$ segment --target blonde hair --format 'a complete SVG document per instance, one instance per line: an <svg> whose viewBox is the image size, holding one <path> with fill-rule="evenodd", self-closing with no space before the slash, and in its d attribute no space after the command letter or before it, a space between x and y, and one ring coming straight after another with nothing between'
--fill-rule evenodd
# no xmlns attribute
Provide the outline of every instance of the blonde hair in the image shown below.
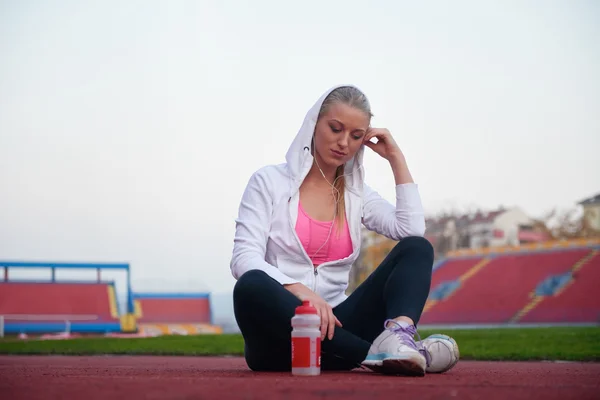
<svg viewBox="0 0 600 400"><path fill-rule="evenodd" d="M336 233L339 235L345 219L345 184L344 169L344 165L342 165L337 168L334 181L334 186L336 190L335 198L336 204L336 218L334 222L335 223Z"/></svg>
<svg viewBox="0 0 600 400"><path fill-rule="evenodd" d="M349 86L343 86L335 89L327 96L322 105L319 112L318 118L325 114L332 105L338 103L342 103L362 111L369 116L369 120L373 116L369 102L366 96L357 88ZM336 218L334 222L336 229L336 233L339 235L345 220L345 188L344 165L342 165L337 168L333 184L336 192L334 195L336 203Z"/></svg>

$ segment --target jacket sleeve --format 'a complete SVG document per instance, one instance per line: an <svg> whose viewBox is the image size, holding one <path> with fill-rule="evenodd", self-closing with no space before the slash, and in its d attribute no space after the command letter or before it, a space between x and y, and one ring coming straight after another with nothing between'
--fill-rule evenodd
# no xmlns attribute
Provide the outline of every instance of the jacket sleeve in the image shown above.
<svg viewBox="0 0 600 400"><path fill-rule="evenodd" d="M364 191L363 218L363 223L367 229L383 235L393 240L400 240L408 236L424 236L425 232L425 217L417 185L413 183L396 185L396 204L395 206L383 198L373 189L365 184Z"/></svg>
<svg viewBox="0 0 600 400"><path fill-rule="evenodd" d="M237 217L233 252L230 267L232 274L237 281L248 270L262 270L281 284L288 284L297 283L298 281L287 276L276 267L266 262L265 257L273 206L273 201L264 176L259 170L252 175L243 194Z"/></svg>

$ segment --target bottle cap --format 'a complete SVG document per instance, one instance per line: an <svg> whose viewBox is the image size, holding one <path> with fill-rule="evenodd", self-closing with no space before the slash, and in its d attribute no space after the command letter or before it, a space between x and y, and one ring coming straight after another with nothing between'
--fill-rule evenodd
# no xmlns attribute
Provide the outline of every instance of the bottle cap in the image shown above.
<svg viewBox="0 0 600 400"><path fill-rule="evenodd" d="M317 311L315 307L314 308L310 302L311 301L306 300L302 302L302 305L297 307L295 312L297 313L295 314L317 314Z"/></svg>

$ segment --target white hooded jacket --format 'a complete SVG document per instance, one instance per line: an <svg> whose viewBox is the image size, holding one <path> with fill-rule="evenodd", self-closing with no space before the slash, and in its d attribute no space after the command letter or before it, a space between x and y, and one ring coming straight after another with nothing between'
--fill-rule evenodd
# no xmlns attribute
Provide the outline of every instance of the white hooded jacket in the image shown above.
<svg viewBox="0 0 600 400"><path fill-rule="evenodd" d="M286 154L286 164L264 166L252 175L243 194L236 223L233 252L230 266L233 277L239 279L245 272L256 269L263 271L282 285L300 282L318 294L333 307L345 300L350 271L360 252L361 244L361 222L368 229L394 240L399 240L408 236L424 236L425 220L417 185L412 183L396 185L396 206L392 205L364 183L364 169L362 165L364 145L345 166L346 183L345 200L346 216L353 245L353 252L348 258L324 263L315 268L296 234L295 227L298 211L299 189L313 163L311 145L319 111L323 102L329 93L340 86L336 86L324 93L308 112L300 129Z"/></svg>

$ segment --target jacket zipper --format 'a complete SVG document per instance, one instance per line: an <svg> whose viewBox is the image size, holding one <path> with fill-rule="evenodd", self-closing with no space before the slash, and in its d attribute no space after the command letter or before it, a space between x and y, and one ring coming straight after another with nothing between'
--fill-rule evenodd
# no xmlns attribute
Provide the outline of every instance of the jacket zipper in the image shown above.
<svg viewBox="0 0 600 400"><path fill-rule="evenodd" d="M317 292L317 286L318 268L327 265L331 265L336 263L338 261L327 262L320 265L316 267L312 264L312 261L307 253L304 248L296 232L293 223L292 225L291 210L290 205L292 196L290 196L288 200L288 220L290 227L299 247L306 258L309 264L313 270L314 277L313 284L313 292ZM353 254L356 249L354 247L354 242L353 245Z"/></svg>
<svg viewBox="0 0 600 400"><path fill-rule="evenodd" d="M290 204L291 202L291 197L289 197L288 202L288 219L290 227L299 247L306 258L309 264L313 271L315 277L313 283L313 292L317 293L316 292L316 278L318 274L317 269L318 268L313 265L311 260L309 256L306 252L298 236L292 223Z"/></svg>

